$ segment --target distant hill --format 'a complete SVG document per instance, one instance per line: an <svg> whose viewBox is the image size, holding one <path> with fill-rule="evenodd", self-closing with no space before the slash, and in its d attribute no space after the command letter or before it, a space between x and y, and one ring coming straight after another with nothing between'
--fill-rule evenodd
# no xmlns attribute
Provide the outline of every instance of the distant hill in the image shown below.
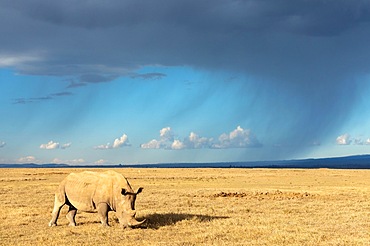
<svg viewBox="0 0 370 246"><path fill-rule="evenodd" d="M370 169L370 155L358 155L356 156L352 156L328 158L308 159L289 160L267 161L236 162L226 162L204 163L169 163L147 164L138 164L100 165L78 165L56 164L36 164L32 163L24 164L0 164L0 168L127 168L125 167L136 168L322 168L345 169Z"/></svg>
<svg viewBox="0 0 370 246"><path fill-rule="evenodd" d="M58 168L69 167L73 167L66 164L41 164L28 163L24 164L0 164L0 168Z"/></svg>

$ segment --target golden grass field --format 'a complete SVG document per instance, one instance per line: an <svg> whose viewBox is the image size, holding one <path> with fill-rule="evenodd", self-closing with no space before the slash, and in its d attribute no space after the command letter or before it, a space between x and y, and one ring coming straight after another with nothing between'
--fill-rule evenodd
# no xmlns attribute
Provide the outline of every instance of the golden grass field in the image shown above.
<svg viewBox="0 0 370 246"><path fill-rule="evenodd" d="M136 205L138 219L146 218L147 222L139 229L122 229L117 221L114 212L109 213L110 228L101 227L97 213L78 213L76 217L77 227L69 227L65 217L67 206L63 207L57 227L48 227L52 212L55 191L60 181L71 172L84 171L80 169L0 169L0 245L7 245L370 245L370 170L293 169L147 169L123 168L114 170L121 173L130 181L134 189L140 186L144 187L143 193L138 195Z"/></svg>

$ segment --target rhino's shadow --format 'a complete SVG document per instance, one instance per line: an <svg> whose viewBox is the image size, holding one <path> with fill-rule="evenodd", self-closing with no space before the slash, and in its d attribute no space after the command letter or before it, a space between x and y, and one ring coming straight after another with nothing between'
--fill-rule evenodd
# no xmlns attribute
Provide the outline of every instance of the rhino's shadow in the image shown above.
<svg viewBox="0 0 370 246"><path fill-rule="evenodd" d="M154 213L155 214L146 215L145 217L146 221L143 227L146 228L155 229L159 229L160 227L172 225L184 220L191 220L201 222L208 222L217 219L226 219L230 217L224 216L213 216L197 214L177 213L166 213L162 214Z"/></svg>

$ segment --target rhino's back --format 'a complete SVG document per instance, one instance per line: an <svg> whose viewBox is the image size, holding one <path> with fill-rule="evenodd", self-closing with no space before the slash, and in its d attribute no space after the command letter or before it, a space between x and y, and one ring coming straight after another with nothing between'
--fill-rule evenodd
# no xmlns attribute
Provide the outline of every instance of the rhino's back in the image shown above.
<svg viewBox="0 0 370 246"><path fill-rule="evenodd" d="M91 211L95 210L98 203L103 203L112 204L115 196L120 195L120 187L125 187L129 186L128 182L122 175L118 173L113 171L109 171L101 173L97 172L86 171L79 173L72 173L66 177L65 184L65 191L68 199L71 204L78 209L84 211Z"/></svg>

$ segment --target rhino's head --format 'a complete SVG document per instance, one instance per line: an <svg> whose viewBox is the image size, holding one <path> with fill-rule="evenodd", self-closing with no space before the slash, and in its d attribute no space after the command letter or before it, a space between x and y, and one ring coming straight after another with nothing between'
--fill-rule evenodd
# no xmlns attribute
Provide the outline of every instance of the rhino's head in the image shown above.
<svg viewBox="0 0 370 246"><path fill-rule="evenodd" d="M119 220L120 224L122 224L124 228L125 227L133 227L138 226L145 222L146 220L141 221L137 221L135 217L136 213L135 206L136 196L140 193L141 193L143 189L141 186L136 192L132 192L125 190L127 189L122 189L121 194L123 199L121 201L117 209L117 216Z"/></svg>

